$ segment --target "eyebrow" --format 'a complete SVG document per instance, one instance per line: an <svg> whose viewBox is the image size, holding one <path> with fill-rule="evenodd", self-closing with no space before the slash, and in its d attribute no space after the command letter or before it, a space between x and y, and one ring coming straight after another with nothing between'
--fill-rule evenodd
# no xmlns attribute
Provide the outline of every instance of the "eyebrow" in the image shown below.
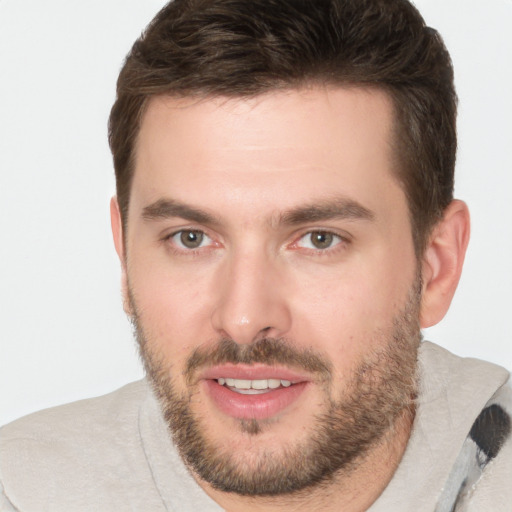
<svg viewBox="0 0 512 512"><path fill-rule="evenodd" d="M203 210L172 199L160 199L155 202L145 207L142 212L142 218L149 221L156 220L162 220L170 218L178 217L192 222L215 225L220 223L217 218Z"/></svg>
<svg viewBox="0 0 512 512"><path fill-rule="evenodd" d="M282 225L295 225L336 219L363 220L372 221L376 218L373 212L352 199L341 197L312 203L308 205L297 207L281 213L272 219L271 224L275 226ZM220 220L213 215L201 209L173 199L162 198L143 208L142 216L145 220L152 221L178 217L193 222L201 224L217 225L221 224Z"/></svg>
<svg viewBox="0 0 512 512"><path fill-rule="evenodd" d="M376 218L374 212L363 206L358 202L348 198L341 197L295 208L282 214L278 219L278 223L292 225L338 219L361 220L372 221Z"/></svg>

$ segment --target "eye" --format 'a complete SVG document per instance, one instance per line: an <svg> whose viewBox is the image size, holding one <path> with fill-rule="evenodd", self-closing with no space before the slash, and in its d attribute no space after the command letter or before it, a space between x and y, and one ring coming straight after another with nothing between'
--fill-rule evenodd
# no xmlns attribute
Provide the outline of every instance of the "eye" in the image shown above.
<svg viewBox="0 0 512 512"><path fill-rule="evenodd" d="M197 230L182 230L175 233L170 237L174 244L180 248L187 249L191 250L200 248L210 244L212 241L204 232Z"/></svg>
<svg viewBox="0 0 512 512"><path fill-rule="evenodd" d="M298 247L317 250L325 250L333 247L337 245L342 242L341 237L331 232L327 231L313 231L307 233L301 237L297 243Z"/></svg>

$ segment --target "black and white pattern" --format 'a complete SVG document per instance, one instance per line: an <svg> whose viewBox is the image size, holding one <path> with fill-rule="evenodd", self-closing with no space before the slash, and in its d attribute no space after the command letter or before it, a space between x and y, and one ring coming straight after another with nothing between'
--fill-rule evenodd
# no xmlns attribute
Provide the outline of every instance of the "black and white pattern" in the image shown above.
<svg viewBox="0 0 512 512"><path fill-rule="evenodd" d="M484 408L475 421L465 441L447 482L437 506L435 512L460 512L464 511L478 482L482 476L487 465L496 457L511 434L511 417L502 406L497 403L491 403Z"/></svg>

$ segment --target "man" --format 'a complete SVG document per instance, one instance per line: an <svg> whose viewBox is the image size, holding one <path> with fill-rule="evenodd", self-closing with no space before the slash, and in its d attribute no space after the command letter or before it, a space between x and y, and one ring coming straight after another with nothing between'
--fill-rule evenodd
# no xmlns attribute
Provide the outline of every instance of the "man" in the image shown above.
<svg viewBox="0 0 512 512"><path fill-rule="evenodd" d="M1 429L0 474L3 489L2 510L303 510L386 511L509 510L511 501L512 444L509 440L512 402L507 371L485 362L461 359L421 339L420 329L439 323L448 308L460 275L469 235L469 215L464 203L453 199L456 100L450 59L438 34L427 26L409 2L398 0L255 0L177 0L163 9L134 46L121 72L110 120L110 134L118 191L111 205L114 242L122 264L125 308L133 323L149 382L135 383L107 396L37 413Z"/></svg>

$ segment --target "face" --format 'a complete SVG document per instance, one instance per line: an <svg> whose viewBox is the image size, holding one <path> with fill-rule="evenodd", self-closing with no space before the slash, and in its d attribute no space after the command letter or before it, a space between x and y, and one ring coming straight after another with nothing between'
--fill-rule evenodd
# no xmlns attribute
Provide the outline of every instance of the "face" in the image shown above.
<svg viewBox="0 0 512 512"><path fill-rule="evenodd" d="M420 286L405 194L394 177L391 145L392 105L385 93L360 89L316 88L272 93L249 99L152 99L142 120L125 238L124 261L130 313L135 323L143 357L180 452L198 478L219 489L244 494L277 494L305 488L355 465L377 443L410 404L414 390Z"/></svg>

